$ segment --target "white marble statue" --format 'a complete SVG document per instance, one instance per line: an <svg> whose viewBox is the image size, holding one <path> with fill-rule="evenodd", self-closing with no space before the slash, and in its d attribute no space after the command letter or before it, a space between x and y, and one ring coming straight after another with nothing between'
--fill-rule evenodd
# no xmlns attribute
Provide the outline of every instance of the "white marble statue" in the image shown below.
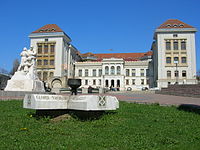
<svg viewBox="0 0 200 150"><path fill-rule="evenodd" d="M30 48L28 51L26 47L24 47L23 50L20 55L21 57L21 62L18 68L17 72L15 72L15 73L11 79L12 80L9 80L5 89L5 91L44 91L44 86L42 80L41 82L37 76L37 73L35 65L36 63L36 51L34 51L33 47L30 47Z"/></svg>

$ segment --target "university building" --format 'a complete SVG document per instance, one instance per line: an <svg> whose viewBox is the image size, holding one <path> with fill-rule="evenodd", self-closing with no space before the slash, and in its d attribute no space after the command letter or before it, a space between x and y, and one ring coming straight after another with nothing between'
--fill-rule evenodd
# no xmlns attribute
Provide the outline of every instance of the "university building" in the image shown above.
<svg viewBox="0 0 200 150"><path fill-rule="evenodd" d="M55 24L49 24L44 26L33 32L29 36L30 40L30 44L37 52L37 71L39 78L47 83L52 88L62 88L66 87L66 82L68 78L78 78L82 79L82 88L87 88L91 86L95 88L113 87L119 90L140 90L146 88L152 88L157 87L159 88L166 87L170 84L196 84L196 61L195 34L197 29L183 22L176 19L169 19L158 27L155 31L153 39L154 39L150 50L144 53L119 53L97 54L90 52L82 54L72 45L70 37L60 28Z"/></svg>

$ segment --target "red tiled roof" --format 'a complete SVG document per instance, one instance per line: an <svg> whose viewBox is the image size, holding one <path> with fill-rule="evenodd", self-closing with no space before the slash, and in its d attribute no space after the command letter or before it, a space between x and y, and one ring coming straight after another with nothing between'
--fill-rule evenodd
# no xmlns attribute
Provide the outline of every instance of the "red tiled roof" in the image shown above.
<svg viewBox="0 0 200 150"><path fill-rule="evenodd" d="M145 56L150 56L152 55L152 51L149 51L145 53L110 53L98 54L94 54L90 52L83 54L80 56L85 57L90 56L97 57L98 60L100 60L104 58L123 58L125 60L131 60L135 61L133 60L139 60L137 59Z"/></svg>
<svg viewBox="0 0 200 150"><path fill-rule="evenodd" d="M159 26L158 29L166 29L181 28L195 28L193 27L192 26L185 23L177 19L170 19L168 20Z"/></svg>
<svg viewBox="0 0 200 150"><path fill-rule="evenodd" d="M34 33L43 33L56 32L63 32L63 30L55 24L48 24L40 28L35 31L31 32Z"/></svg>

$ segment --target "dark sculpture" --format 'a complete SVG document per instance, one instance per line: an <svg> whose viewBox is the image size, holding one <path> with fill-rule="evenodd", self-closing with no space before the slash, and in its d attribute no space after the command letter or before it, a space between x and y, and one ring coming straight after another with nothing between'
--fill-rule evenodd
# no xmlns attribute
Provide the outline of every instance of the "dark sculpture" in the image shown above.
<svg viewBox="0 0 200 150"><path fill-rule="evenodd" d="M81 85L81 79L68 79L68 85L71 89L71 95L77 95L77 87L78 89Z"/></svg>

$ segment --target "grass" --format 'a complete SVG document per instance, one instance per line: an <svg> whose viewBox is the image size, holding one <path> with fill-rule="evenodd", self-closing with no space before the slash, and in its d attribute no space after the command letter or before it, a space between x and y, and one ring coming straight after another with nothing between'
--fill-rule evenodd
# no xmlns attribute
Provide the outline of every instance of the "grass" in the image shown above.
<svg viewBox="0 0 200 150"><path fill-rule="evenodd" d="M22 101L0 101L0 150L9 149L22 149L26 150L37 149L55 149L62 150L60 149L79 150L77 149L86 150L125 150L134 149L138 150L142 149L147 150L155 150L160 149L164 150L177 149L183 150L184 149L199 149L200 145L200 115L196 113L179 110L175 107L166 107L155 105L129 104L131 103L120 102L120 109L111 113L107 113L97 120L87 120L83 121L76 118L71 118L71 119L58 122L50 122L48 117L43 117L39 119L32 117L35 111L22 108Z"/></svg>

